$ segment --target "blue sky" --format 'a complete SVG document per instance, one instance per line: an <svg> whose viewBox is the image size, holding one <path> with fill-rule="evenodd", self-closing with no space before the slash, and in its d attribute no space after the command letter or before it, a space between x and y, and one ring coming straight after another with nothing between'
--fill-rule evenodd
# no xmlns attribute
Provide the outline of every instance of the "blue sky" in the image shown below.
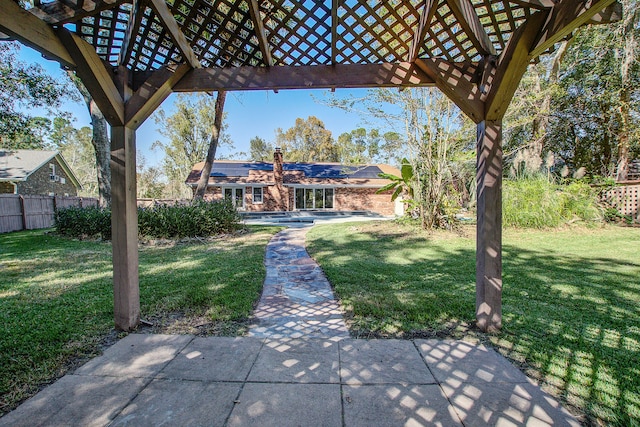
<svg viewBox="0 0 640 427"><path fill-rule="evenodd" d="M342 133L350 131L358 127L366 127L359 115L323 105L320 100L335 96L340 98L352 96L359 97L365 94L365 90L338 90L332 94L327 90L286 90L275 93L271 91L258 91L232 92L228 94L225 106L227 117L227 131L233 141L235 152L249 152L249 139L259 136L271 142L275 141L275 129L280 128L287 129L293 126L297 117L305 118L312 115L317 117L324 122L327 129L331 130L335 139ZM137 149L145 157L148 165L159 165L164 155L160 149L152 150L151 145L157 140L165 140L157 130L158 126L152 116L137 130ZM21 59L28 63L38 63L56 78L67 79L57 62L44 60L39 53L23 45L20 50ZM68 102L61 109L71 112L76 118L75 127L89 126L90 120L85 104ZM162 107L169 115L173 108L174 94L164 101ZM222 155L230 155L228 148L218 152Z"/></svg>

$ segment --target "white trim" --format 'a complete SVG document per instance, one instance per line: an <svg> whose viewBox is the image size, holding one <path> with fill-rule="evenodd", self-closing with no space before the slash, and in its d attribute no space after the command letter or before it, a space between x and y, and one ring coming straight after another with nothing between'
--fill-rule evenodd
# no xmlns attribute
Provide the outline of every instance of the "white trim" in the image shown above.
<svg viewBox="0 0 640 427"><path fill-rule="evenodd" d="M256 204L256 205L265 203L264 202L264 187L262 186L252 186L251 194L252 198L252 204ZM255 191L256 189L260 189L260 201L256 201L256 196Z"/></svg>
<svg viewBox="0 0 640 427"><path fill-rule="evenodd" d="M263 187L276 185L276 182L259 182L261 183L252 182L240 183L234 182L232 183L208 183L206 188L227 187L242 187L240 186L249 187L259 186ZM197 187L197 183L184 183L188 186L193 187Z"/></svg>
<svg viewBox="0 0 640 427"><path fill-rule="evenodd" d="M336 203L335 202L336 196L336 192L334 187L310 187L299 187L294 189L293 199L294 201L294 210L300 211L309 210L335 210ZM323 190L323 205L326 198L325 194L327 189L331 189L333 193L331 200L331 208L324 207L320 208L315 206L315 190ZM310 207L306 207L301 208L297 206L297 195L296 193L298 189L305 190L303 194L303 200L306 205L306 190L313 190L313 202L314 206Z"/></svg>
<svg viewBox="0 0 640 427"><path fill-rule="evenodd" d="M385 185L361 184L284 184L285 187L296 188L381 188Z"/></svg>
<svg viewBox="0 0 640 427"><path fill-rule="evenodd" d="M221 187L221 191L223 199L226 197L225 194L225 189L230 189L234 198L234 204L236 204L236 208L242 210L246 209L245 208L245 196L246 198L245 190L245 186L237 186L229 185L231 186L227 186ZM241 204L237 206L237 202L235 198L235 191L232 190L237 190L238 189L242 189Z"/></svg>

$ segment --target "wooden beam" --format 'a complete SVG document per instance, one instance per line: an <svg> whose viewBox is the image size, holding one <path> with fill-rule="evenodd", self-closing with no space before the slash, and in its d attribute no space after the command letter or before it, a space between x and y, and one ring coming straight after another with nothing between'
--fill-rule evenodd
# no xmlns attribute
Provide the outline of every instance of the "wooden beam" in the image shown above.
<svg viewBox="0 0 640 427"><path fill-rule="evenodd" d="M262 18L261 17L257 0L248 0L250 14L253 25L265 65L269 67L273 66L273 61Z"/></svg>
<svg viewBox="0 0 640 427"><path fill-rule="evenodd" d="M548 9L552 8L555 4L556 0L510 0L510 2L518 5L524 7L539 9Z"/></svg>
<svg viewBox="0 0 640 427"><path fill-rule="evenodd" d="M124 38L119 55L118 64L121 65L127 65L128 62L135 43L136 36L139 30L141 24L144 5L144 0L133 0L126 32Z"/></svg>
<svg viewBox="0 0 640 427"><path fill-rule="evenodd" d="M99 14L103 10L113 9L117 8L121 4L130 2L130 0L98 0L86 1L78 0L62 1L58 0L50 3L39 4L28 11L49 24L61 24L78 21L85 17Z"/></svg>
<svg viewBox="0 0 640 427"><path fill-rule="evenodd" d="M18 4L11 0L0 0L0 32L1 32L40 52L45 58L57 61L66 66L71 67L76 67L75 62L64 45L60 40L51 27L37 17L21 8Z"/></svg>
<svg viewBox="0 0 640 427"><path fill-rule="evenodd" d="M337 46L337 36L338 16L339 0L332 0L331 5L332 3L331 10L331 64L336 64Z"/></svg>
<svg viewBox="0 0 640 427"><path fill-rule="evenodd" d="M64 43L76 64L76 73L80 78L101 111L111 126L117 126L124 124L124 101L113 80L111 75L100 58L98 56L94 48L81 38L62 27L55 30L59 37Z"/></svg>
<svg viewBox="0 0 640 427"><path fill-rule="evenodd" d="M220 90L232 91L239 90L319 89L326 88L356 88L379 87L408 86L432 86L435 82L412 64L404 62L402 63L361 64L314 66L235 67L215 68L204 68L190 71L173 89L177 92L190 92L195 91L208 92Z"/></svg>
<svg viewBox="0 0 640 427"><path fill-rule="evenodd" d="M128 101L125 106L125 125L135 130L140 126L171 93L173 86L192 68L186 64L179 65L167 66L153 72L149 78L142 84Z"/></svg>
<svg viewBox="0 0 640 427"><path fill-rule="evenodd" d="M434 0L425 0L423 8L421 12L417 30L415 31L410 51L408 57L408 62L413 62L417 59L430 23L437 9L434 4Z"/></svg>
<svg viewBox="0 0 640 427"><path fill-rule="evenodd" d="M116 329L130 331L136 328L140 320L140 308L138 266L138 234L136 192L136 157L135 130L122 126L111 126L111 162L112 213L111 217L112 227L112 248L114 299L114 317Z"/></svg>
<svg viewBox="0 0 640 427"><path fill-rule="evenodd" d="M622 20L623 12L623 8L620 2L617 1L610 5L602 11L594 15L587 23L596 25L613 23Z"/></svg>
<svg viewBox="0 0 640 427"><path fill-rule="evenodd" d="M468 0L447 0L447 4L454 15L460 26L481 55L497 55L496 51L486 32L483 27L472 3Z"/></svg>
<svg viewBox="0 0 640 427"><path fill-rule="evenodd" d="M615 0L584 0L580 1L570 0L562 0L553 7L547 19L539 33L537 41L530 51L529 54L531 58L537 57L558 42L573 32L576 28L589 22L592 18L615 2Z"/></svg>
<svg viewBox="0 0 640 427"><path fill-rule="evenodd" d="M486 98L485 117L489 120L497 120L503 118L522 77L531 61L529 51L537 36L539 29L546 19L547 12L538 12L531 15L527 21L514 32L498 60L494 74L487 79L489 86L488 94Z"/></svg>
<svg viewBox="0 0 640 427"><path fill-rule="evenodd" d="M476 315L477 325L481 331L490 332L499 330L502 325L502 151L502 121L482 121L477 126L477 210L476 285Z"/></svg>
<svg viewBox="0 0 640 427"><path fill-rule="evenodd" d="M476 65L468 65L465 67L439 59L416 59L414 64L434 81L436 86L448 97L468 116L477 123L484 119L484 104L481 98L482 94L478 85L474 82L476 71Z"/></svg>
<svg viewBox="0 0 640 427"><path fill-rule="evenodd" d="M164 25L172 40L181 52L184 60L194 68L201 68L201 64L174 17L164 0L150 0L150 4L158 16L160 20Z"/></svg>

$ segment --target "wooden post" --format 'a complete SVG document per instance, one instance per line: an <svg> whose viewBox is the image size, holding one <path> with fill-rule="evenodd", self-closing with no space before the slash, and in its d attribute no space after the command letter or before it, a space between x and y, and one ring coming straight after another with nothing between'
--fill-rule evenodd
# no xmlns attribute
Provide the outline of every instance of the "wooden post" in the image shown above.
<svg viewBox="0 0 640 427"><path fill-rule="evenodd" d="M114 315L116 328L126 331L136 328L140 320L139 284L138 279L138 235L136 193L136 161L135 130L124 126L111 126L111 143L112 215L112 243L113 265L114 301Z"/></svg>
<svg viewBox="0 0 640 427"><path fill-rule="evenodd" d="M481 121L477 126L477 241L476 264L476 313L477 325L482 331L489 332L500 330L502 323L502 175L502 120L490 121Z"/></svg>

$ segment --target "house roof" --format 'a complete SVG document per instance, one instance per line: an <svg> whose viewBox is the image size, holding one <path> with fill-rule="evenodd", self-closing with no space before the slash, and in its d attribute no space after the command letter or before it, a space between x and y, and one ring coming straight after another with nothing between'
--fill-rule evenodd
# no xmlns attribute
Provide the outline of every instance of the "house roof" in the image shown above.
<svg viewBox="0 0 640 427"><path fill-rule="evenodd" d="M30 175L55 158L77 188L83 188L77 178L60 153L56 151L38 150L14 150L0 149L0 181L26 181Z"/></svg>
<svg viewBox="0 0 640 427"><path fill-rule="evenodd" d="M398 170L388 165L345 165L337 163L317 163L283 162L283 172L301 172L304 179L315 179L319 180L326 179L332 180L341 179L368 180L380 180L379 173L389 173L400 175ZM248 178L251 171L273 172L273 162L214 161L210 176L214 181L223 180L227 182L231 179ZM187 185L197 182L204 163L195 164L187 180Z"/></svg>

